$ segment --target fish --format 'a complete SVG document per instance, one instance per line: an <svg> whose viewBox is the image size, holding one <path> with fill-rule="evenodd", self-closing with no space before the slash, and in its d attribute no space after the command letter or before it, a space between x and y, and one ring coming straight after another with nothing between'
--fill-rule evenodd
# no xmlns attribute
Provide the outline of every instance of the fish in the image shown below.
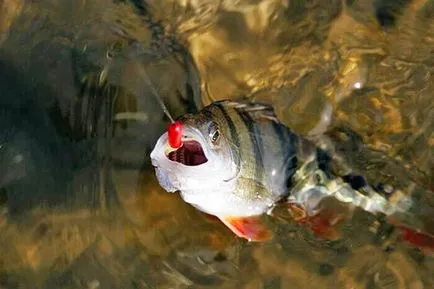
<svg viewBox="0 0 434 289"><path fill-rule="evenodd" d="M150 155L160 185L168 192L180 191L183 200L205 213L215 216L219 219L237 235L252 240L265 240L269 235L263 227L257 226L253 219L271 209L275 203L288 193L288 183L297 166L296 151L298 137L278 121L271 106L262 104L240 103L227 100L215 102L198 112L184 115L179 120L183 125L183 147L173 150L168 144L168 136L167 132L160 137Z"/></svg>
<svg viewBox="0 0 434 289"><path fill-rule="evenodd" d="M330 228L318 227L322 224L334 225L340 218L332 222L324 222L311 216L321 216L320 207L321 201L330 197L372 213L388 215L407 212L412 205L411 198L403 193L394 194L393 198L369 186L363 177L352 172L339 176L332 169L333 156L314 142L296 134L278 119L271 105L246 101L221 100L212 103L195 113L189 113L177 119L183 125L182 146L174 149L169 145L167 131L158 139L150 156L160 186L168 192L179 192L182 199L202 212L216 217L236 235L249 241L263 241L271 239L273 235L261 219L264 214L271 214L274 208L283 201L291 208L297 208L298 215L303 215L309 220L315 220L312 228L318 232L325 232L330 236L334 235Z"/></svg>

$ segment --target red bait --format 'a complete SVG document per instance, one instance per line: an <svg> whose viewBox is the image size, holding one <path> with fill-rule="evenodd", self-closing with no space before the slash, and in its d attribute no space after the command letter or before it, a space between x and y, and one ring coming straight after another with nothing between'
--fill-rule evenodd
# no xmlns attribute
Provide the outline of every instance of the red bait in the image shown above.
<svg viewBox="0 0 434 289"><path fill-rule="evenodd" d="M168 129L168 142L171 147L176 149L182 146L183 142L182 144L183 127L182 123L178 121L177 121L170 123Z"/></svg>

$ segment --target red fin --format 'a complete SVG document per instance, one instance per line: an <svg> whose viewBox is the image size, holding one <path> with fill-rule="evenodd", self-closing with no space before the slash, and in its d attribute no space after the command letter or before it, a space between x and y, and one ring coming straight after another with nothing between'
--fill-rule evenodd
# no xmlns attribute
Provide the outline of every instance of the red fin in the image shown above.
<svg viewBox="0 0 434 289"><path fill-rule="evenodd" d="M423 226L418 226L418 229L415 229L415 227L411 228L411 225L405 224L397 218L393 217L388 218L389 223L399 230L401 234L401 240L414 246L426 251L434 252L434 242L433 223L429 217L423 222Z"/></svg>
<svg viewBox="0 0 434 289"><path fill-rule="evenodd" d="M234 233L239 237L244 238L250 241L254 241L258 242L265 241L271 239L272 235L273 235L271 231L265 226L259 216L252 217L219 217L222 222Z"/></svg>
<svg viewBox="0 0 434 289"><path fill-rule="evenodd" d="M434 236L431 236L427 234L410 229L406 227L400 227L402 226L398 227L402 232L402 238L404 241L409 243L422 249L428 250L434 252Z"/></svg>
<svg viewBox="0 0 434 289"><path fill-rule="evenodd" d="M321 238L329 240L336 240L341 238L341 233L334 227L344 219L342 215L336 214L331 210L323 209L315 215L309 217L303 208L296 204L290 203L288 207L296 222L306 225L314 234Z"/></svg>

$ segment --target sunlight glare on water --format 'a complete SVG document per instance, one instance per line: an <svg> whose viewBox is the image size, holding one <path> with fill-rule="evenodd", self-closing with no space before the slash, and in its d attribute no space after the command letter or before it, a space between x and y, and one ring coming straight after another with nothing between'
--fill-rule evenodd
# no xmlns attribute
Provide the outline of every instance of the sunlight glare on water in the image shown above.
<svg viewBox="0 0 434 289"><path fill-rule="evenodd" d="M166 129L168 121L153 93L154 88L175 118L221 99L249 99L272 104L279 119L298 134L315 138L325 136L333 143L335 155L374 183L388 183L390 191L398 188L413 196L417 206L417 219L405 221L434 235L433 187L434 167L434 4L429 0L398 1L376 0L291 1L279 0L200 1L188 0L137 0L43 1L5 0L0 3L0 229L0 288L124 288L349 288L400 288L420 289L434 287L434 261L432 252L406 243L392 225L362 210L351 210L333 199L327 205L338 231L327 231L328 241L312 233L322 225L299 223L300 212L281 208L263 220L274 231L275 239L264 243L251 243L238 238L216 219L200 212L184 202L178 194L167 193L159 186L148 156L158 138Z"/></svg>

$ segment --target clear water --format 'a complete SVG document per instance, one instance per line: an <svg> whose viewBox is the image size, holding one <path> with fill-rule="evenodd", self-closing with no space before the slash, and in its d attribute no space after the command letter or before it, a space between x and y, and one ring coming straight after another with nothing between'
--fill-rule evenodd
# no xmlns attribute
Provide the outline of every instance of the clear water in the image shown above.
<svg viewBox="0 0 434 289"><path fill-rule="evenodd" d="M248 98L273 104L280 119L299 134L334 132L343 127L353 132L354 138L340 138L337 144L344 158L373 181L384 181L412 193L420 199L420 222L432 230L434 210L433 183L434 2L429 0L401 1L360 0L346 1L169 1L103 1L48 1L3 0L0 9L0 288L339 288L432 288L434 261L431 253L403 242L398 232L369 214L355 210L340 228L339 237L333 241L317 238L304 224L298 224L285 209L266 220L276 237L272 242L257 244L238 239L221 224L205 216L182 201L178 195L164 192L156 182L148 157L154 143L166 127L167 121L153 94L151 82L175 117L218 99L229 98Z"/></svg>

